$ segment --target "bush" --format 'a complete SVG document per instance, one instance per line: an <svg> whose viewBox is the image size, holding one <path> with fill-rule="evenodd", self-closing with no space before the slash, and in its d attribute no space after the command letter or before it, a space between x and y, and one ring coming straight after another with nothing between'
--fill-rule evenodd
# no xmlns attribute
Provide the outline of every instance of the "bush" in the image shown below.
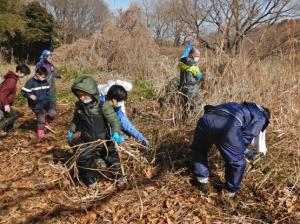
<svg viewBox="0 0 300 224"><path fill-rule="evenodd" d="M55 23L53 17L37 2L31 2L25 5L23 0L12 0L8 1L0 0L0 49L3 59L9 62L14 60L19 61L29 60L30 61L36 61L44 49L52 49L57 46L58 42L54 39L56 34L54 30Z"/></svg>
<svg viewBox="0 0 300 224"><path fill-rule="evenodd" d="M156 96L156 91L153 85L147 81L143 79L137 78L134 83L134 87L133 91L129 94L130 100L130 101L135 102L139 101L141 99L153 100Z"/></svg>
<svg viewBox="0 0 300 224"><path fill-rule="evenodd" d="M104 30L101 34L97 34L89 40L80 39L71 45L64 45L56 50L56 56L55 60L60 63L72 68L81 70L86 67L92 68L98 70L110 71L114 70L122 74L141 77L145 76L152 77L157 74L165 74L165 67L159 55L159 51L158 47L154 42L147 28L141 19L141 12L139 8L135 6L131 6L126 12L120 14L116 19L116 21L106 25Z"/></svg>

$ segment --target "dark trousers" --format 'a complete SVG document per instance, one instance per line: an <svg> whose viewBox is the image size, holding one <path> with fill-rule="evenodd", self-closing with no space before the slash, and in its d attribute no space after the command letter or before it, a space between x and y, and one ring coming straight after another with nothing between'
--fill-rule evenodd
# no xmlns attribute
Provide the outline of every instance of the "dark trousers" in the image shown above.
<svg viewBox="0 0 300 224"><path fill-rule="evenodd" d="M227 191L236 191L240 189L240 187L246 166L246 162L244 158L244 152L246 148L244 141L240 124L236 119L227 115L222 116L213 114L205 114L198 122L194 135L194 138L192 146L192 154L194 166L194 172L196 176L206 178L209 176L208 159L208 153L213 144L215 144L220 152L225 161L225 178Z"/></svg>
<svg viewBox="0 0 300 224"><path fill-rule="evenodd" d="M180 83L180 77L175 77L169 82L165 88L165 93L164 97L160 98L159 101L161 107L165 107L169 106L172 100L177 93L179 89Z"/></svg>
<svg viewBox="0 0 300 224"><path fill-rule="evenodd" d="M37 119L37 129L40 130L45 129L46 119L50 119L48 120L52 121L54 120L56 116L55 103L51 101L48 106L42 109L33 110L36 115Z"/></svg>
<svg viewBox="0 0 300 224"><path fill-rule="evenodd" d="M100 173L97 169L97 160L100 159L104 160L109 172L110 170L111 177L115 178L119 178L122 174L121 175L120 159L115 147L115 144L112 142L107 144L107 148L103 145L99 145L94 149L88 150L82 153L79 157L77 161L77 167L79 172L79 176L83 182L87 185L89 185L97 181L97 179L101 177ZM79 139L75 139L72 143L72 145L83 143L85 142Z"/></svg>
<svg viewBox="0 0 300 224"><path fill-rule="evenodd" d="M18 119L19 115L19 113L15 111L11 106L10 109L10 113L4 113L3 111L3 116L1 120L0 118L0 130L3 130L7 132L8 131L12 129L14 125L14 122Z"/></svg>
<svg viewBox="0 0 300 224"><path fill-rule="evenodd" d="M197 84L193 85L187 85L181 88L181 92L183 93L183 106L184 114L185 118L189 113L195 111L193 110L200 109L201 107L201 103L202 97L200 93L200 89Z"/></svg>

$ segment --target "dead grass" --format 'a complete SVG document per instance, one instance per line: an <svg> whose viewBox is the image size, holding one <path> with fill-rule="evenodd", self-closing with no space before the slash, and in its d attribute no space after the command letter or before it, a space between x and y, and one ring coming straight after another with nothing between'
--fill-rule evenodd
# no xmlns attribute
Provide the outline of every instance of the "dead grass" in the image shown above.
<svg viewBox="0 0 300 224"><path fill-rule="evenodd" d="M299 180L300 176L299 151L300 85L297 61L299 55L291 55L281 58L272 58L249 65L251 60L244 56L233 58L224 55L201 58L207 65L208 76L204 87L205 95L204 104L217 104L222 102L250 100L265 105L272 110L272 121L267 133L268 154L254 163L249 163L244 179L240 196L234 200L228 200L221 195L216 186L223 178L223 160L214 148L210 156L212 175L209 195L205 195L190 184L191 175L190 170L191 160L189 148L196 122L202 111L191 117L184 124L178 117L180 110L177 103L162 112L155 100L138 99L128 103L128 111L130 116L151 142L153 151L148 155L139 150L139 146L132 142L120 149L126 172L131 175L129 188L119 191L115 186L115 182L103 178L95 189L89 189L72 183L64 165L53 161L52 151L56 148L67 151L64 135L68 130L73 104L60 99L58 108L59 116L54 125L57 135L49 133L46 142L36 142L34 131L19 127L6 138L1 140L0 163L1 174L0 179L1 223L137 223L141 222L152 223L299 223ZM18 121L17 127L33 118L33 114L24 107L25 116ZM157 80L149 79L157 90L167 82L162 81L157 85ZM100 75L98 80L106 80L105 75ZM65 83L61 88L69 85Z"/></svg>
<svg viewBox="0 0 300 224"><path fill-rule="evenodd" d="M160 57L158 46L153 41L147 28L140 18L141 18L141 12L139 8L132 6L126 12L122 13L112 22L106 25L104 31L100 34L96 34L89 40L79 40L71 45L65 45L56 50L55 55L55 61L69 68L76 69L93 68L102 71L116 71L124 76L157 78L157 76L163 76L164 74L168 74L168 69L166 64L167 60Z"/></svg>
<svg viewBox="0 0 300 224"><path fill-rule="evenodd" d="M195 125L203 111L198 111L185 122L179 120L181 111L178 102L164 110L160 109L155 98L132 97L128 105L129 116L150 141L152 146L152 152L145 153L136 142L130 141L119 149L126 173L130 176L130 187L119 191L115 186L115 182L105 179L101 180L95 189L89 189L71 182L66 166L53 160L53 149L70 150L65 141L74 104L65 99L59 99L58 111L59 115L53 126L58 134L49 133L45 142L37 142L29 121L33 118L33 114L25 107L20 108L25 114L18 122L14 131L7 137L0 140L0 223L293 223L300 223L300 137L300 74L299 55L290 50L289 54L270 57L262 61L246 55L240 55L233 57L223 54L216 55L203 51L201 61L207 67L207 77L203 90L205 95L203 104L216 104L232 101L252 101L269 107L272 112L272 120L267 132L268 153L255 162L249 162L240 194L235 200L229 200L223 197L217 186L224 178L223 161L215 147L210 154L210 164L212 173L210 190L207 196L190 184L191 175L190 168L191 163L190 146ZM108 32L94 37L93 41L81 40L71 46L63 46L57 52L57 56L63 66L84 70L93 66L101 70L115 70L109 73L102 71L95 75L99 82L112 78L124 78L133 80L140 76L159 92L171 78L178 74L176 67L176 57L168 54L163 57L141 27L140 23L134 22L138 12L134 11L133 15L124 13L116 23L107 28ZM66 80L57 87L65 91L70 82Z"/></svg>

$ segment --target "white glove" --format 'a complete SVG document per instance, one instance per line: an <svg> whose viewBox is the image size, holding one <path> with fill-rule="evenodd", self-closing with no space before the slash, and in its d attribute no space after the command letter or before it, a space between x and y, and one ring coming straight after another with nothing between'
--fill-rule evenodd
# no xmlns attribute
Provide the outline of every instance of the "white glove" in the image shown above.
<svg viewBox="0 0 300 224"><path fill-rule="evenodd" d="M267 149L265 140L266 130L264 132L260 132L259 135L252 140L251 145L252 145L256 148L259 153L264 153L262 154L266 155Z"/></svg>

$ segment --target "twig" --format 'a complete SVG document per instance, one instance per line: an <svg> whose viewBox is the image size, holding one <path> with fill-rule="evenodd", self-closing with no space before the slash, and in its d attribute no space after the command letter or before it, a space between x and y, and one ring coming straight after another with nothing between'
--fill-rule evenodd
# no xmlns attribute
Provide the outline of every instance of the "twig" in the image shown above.
<svg viewBox="0 0 300 224"><path fill-rule="evenodd" d="M134 181L137 192L140 202L141 207L140 220L142 220L143 216L144 209L143 204L142 198L141 198L138 187L135 180Z"/></svg>
<svg viewBox="0 0 300 224"><path fill-rule="evenodd" d="M125 172L123 164L121 158L119 151L121 151L119 149L119 145L115 142L116 151L117 151L120 162L121 171L123 176L125 175Z"/></svg>
<svg viewBox="0 0 300 224"><path fill-rule="evenodd" d="M45 124L45 128L54 134L56 134L56 133L50 126L46 125Z"/></svg>

